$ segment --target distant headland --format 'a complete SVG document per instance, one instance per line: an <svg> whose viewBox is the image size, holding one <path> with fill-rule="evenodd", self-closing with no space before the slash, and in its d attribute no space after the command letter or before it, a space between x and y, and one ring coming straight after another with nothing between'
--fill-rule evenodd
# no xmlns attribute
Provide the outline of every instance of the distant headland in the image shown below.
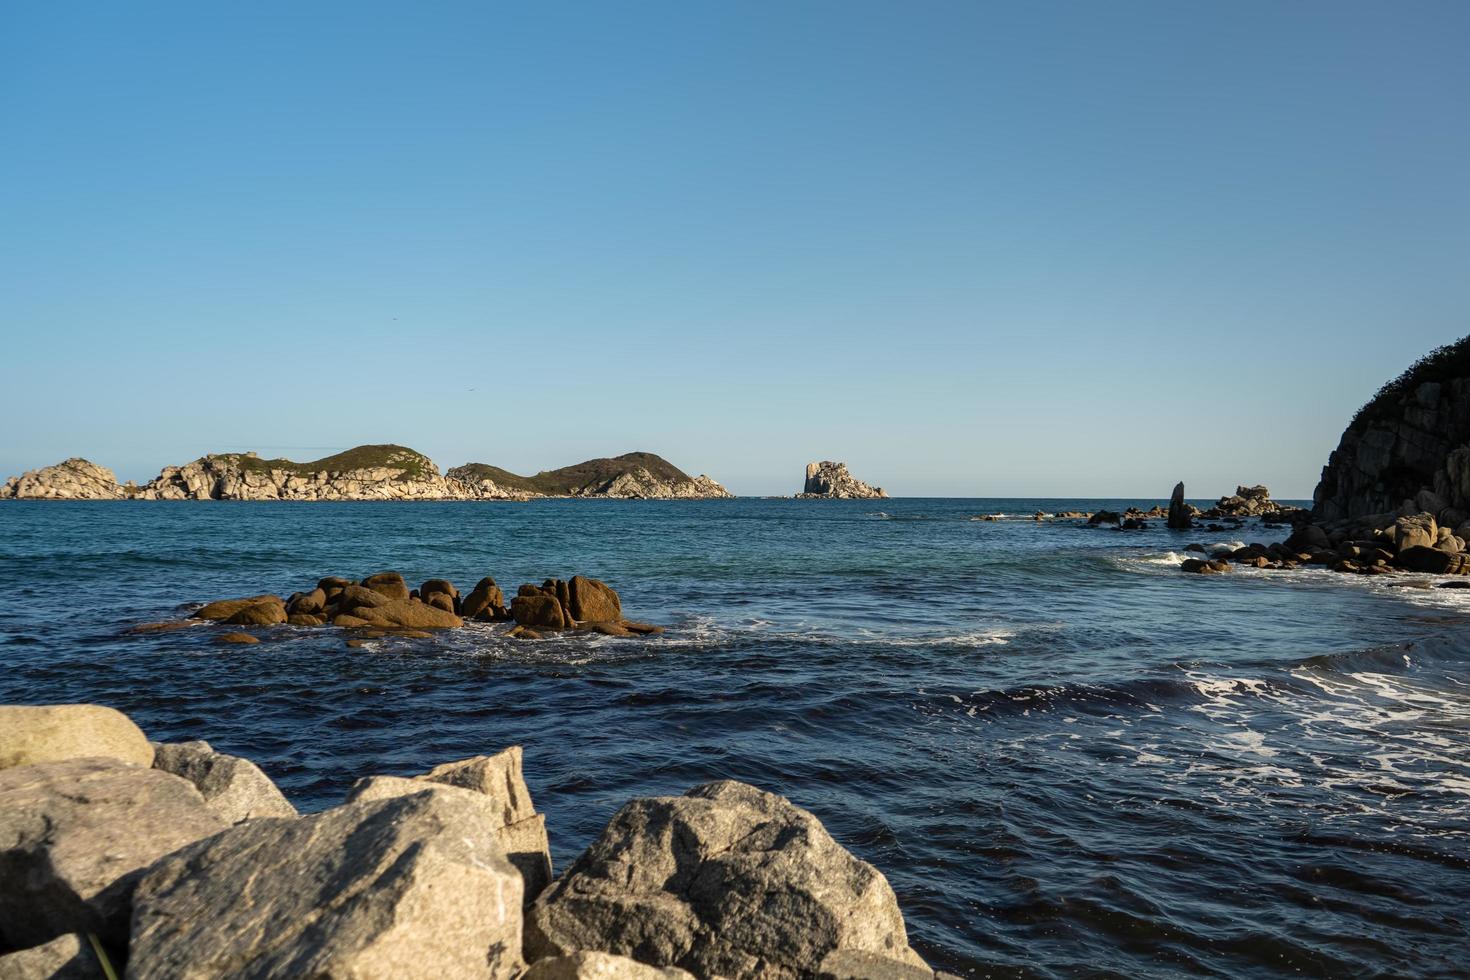
<svg viewBox="0 0 1470 980"><path fill-rule="evenodd" d="M0 489L0 499L357 501L362 500L522 500L544 497L635 499L713 499L733 496L708 475L691 476L655 454L638 451L611 458L599 458L525 477L485 463L468 463L443 473L430 458L412 449L394 444L372 444L309 462L262 458L254 453L208 454L182 466L167 466L148 484L119 483L112 470L77 457L9 479Z"/></svg>

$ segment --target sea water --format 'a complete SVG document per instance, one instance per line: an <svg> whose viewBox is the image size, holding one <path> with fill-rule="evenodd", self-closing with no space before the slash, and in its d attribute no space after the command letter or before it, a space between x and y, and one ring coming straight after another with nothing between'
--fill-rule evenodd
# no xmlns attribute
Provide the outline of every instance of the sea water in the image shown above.
<svg viewBox="0 0 1470 980"><path fill-rule="evenodd" d="M783 794L816 814L841 843L883 871L897 892L915 946L933 965L969 976L1462 975L1470 968L1470 593L1433 588L1429 577L1242 570L1207 578L1177 571L1186 546L1278 541L1284 532L1251 522L1228 532L1120 531L1030 521L1032 511L1123 509L1133 501L905 499L831 502L745 499L729 501L542 501L526 503L255 503L5 502L0 511L0 702L102 702L127 712L157 740L207 739L219 750L255 759L303 811L333 806L360 775L418 773L445 761L524 744L526 780L547 820L556 867L564 869L625 801L731 777ZM323 575L358 577L388 568L415 583L446 576L465 591L486 574L505 587L582 573L613 584L629 617L666 625L663 636L632 640L578 634L535 642L507 638L505 626L474 624L427 639L381 638L351 649L338 629L270 628L258 646L218 646L215 626L132 636L130 625L182 616L202 600L308 589Z"/></svg>

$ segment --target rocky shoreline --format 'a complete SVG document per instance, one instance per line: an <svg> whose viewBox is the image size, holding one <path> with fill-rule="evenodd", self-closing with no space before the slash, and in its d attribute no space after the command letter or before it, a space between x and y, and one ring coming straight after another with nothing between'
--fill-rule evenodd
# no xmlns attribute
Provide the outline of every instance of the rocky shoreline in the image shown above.
<svg viewBox="0 0 1470 980"><path fill-rule="evenodd" d="M706 474L692 477L652 453L636 453L597 459L524 478L487 464L469 463L444 473L426 456L406 447L385 444L360 446L323 459L301 464L282 459L266 460L253 453L209 454L182 466L167 466L148 484L119 483L112 470L76 457L8 479L0 489L0 499L334 501L394 500L399 501L519 501L550 497L624 499L725 499L733 495Z"/></svg>
<svg viewBox="0 0 1470 980"><path fill-rule="evenodd" d="M209 624L232 629L217 635L218 642L253 645L262 641L261 631L280 626L311 628L330 626L350 631L349 646L360 646L365 640L390 635L427 637L423 631L460 628L468 621L515 624L505 635L530 641L570 630L623 638L661 634L664 628L623 618L620 595L604 582L577 574L567 581L553 578L521 585L508 604L493 577L485 576L464 596L448 579L432 578L412 590L399 572L383 571L356 580L332 575L322 579L308 591L297 592L286 598L271 594L217 600L202 604L184 619L140 624L128 630L133 633L157 633Z"/></svg>
<svg viewBox="0 0 1470 980"><path fill-rule="evenodd" d="M250 760L216 752L206 741L155 744L123 713L98 705L0 706L0 975L10 980L125 976L139 980L198 978L483 978L643 980L689 977L921 980L937 976L911 948L897 899L883 874L835 842L815 816L780 796L728 779L693 787L683 795L635 799L621 808L582 855L554 878L544 814L536 811L522 772L521 746L444 764L414 776L364 774L337 807L302 815Z"/></svg>

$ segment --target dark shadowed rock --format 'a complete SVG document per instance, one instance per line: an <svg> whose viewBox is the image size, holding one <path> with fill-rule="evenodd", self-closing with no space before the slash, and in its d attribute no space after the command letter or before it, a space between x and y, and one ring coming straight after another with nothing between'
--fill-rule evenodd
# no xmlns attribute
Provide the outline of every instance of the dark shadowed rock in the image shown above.
<svg viewBox="0 0 1470 980"><path fill-rule="evenodd" d="M422 977L444 980L515 977L520 971L521 877L505 859L496 831L482 808L456 794L428 793L349 804L301 819L249 821L158 862L142 879L135 894L129 968L129 980L193 977L314 978L321 980Z"/></svg>
<svg viewBox="0 0 1470 980"><path fill-rule="evenodd" d="M921 961L908 945L903 920L892 891L883 875L836 844L814 816L779 797L740 783L725 781L698 786L684 796L640 799L622 807L599 838L534 905L527 926L528 951L535 959L591 949L624 955L654 966L678 966L701 976L792 978L811 975L834 949L860 950L920 965Z"/></svg>
<svg viewBox="0 0 1470 980"><path fill-rule="evenodd" d="M79 758L104 757L149 766L153 759L153 749L144 733L122 712L101 705L72 704L68 705L0 705L0 769Z"/></svg>
<svg viewBox="0 0 1470 980"><path fill-rule="evenodd" d="M126 937L131 894L141 872L160 857L228 826L189 782L168 773L116 760L87 758L0 770L0 942L21 949L70 932L95 932L115 941Z"/></svg>
<svg viewBox="0 0 1470 980"><path fill-rule="evenodd" d="M1172 493L1167 516L1167 526L1173 529L1190 529L1193 523L1192 517L1185 502L1185 491L1183 481L1177 484Z"/></svg>
<svg viewBox="0 0 1470 980"><path fill-rule="evenodd" d="M160 743L155 745L154 767L186 779L198 789L208 805L231 824L262 817L296 817L297 812L266 774L249 760L213 751L208 742L200 740L180 743Z"/></svg>

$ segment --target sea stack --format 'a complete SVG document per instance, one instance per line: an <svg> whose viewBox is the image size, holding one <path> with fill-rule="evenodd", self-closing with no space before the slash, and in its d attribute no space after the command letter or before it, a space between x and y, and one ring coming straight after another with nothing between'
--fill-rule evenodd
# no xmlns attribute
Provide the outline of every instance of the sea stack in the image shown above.
<svg viewBox="0 0 1470 980"><path fill-rule="evenodd" d="M797 495L798 499L868 499L885 498L889 495L881 488L872 486L853 477L844 463L830 461L810 462L806 467L804 491Z"/></svg>
<svg viewBox="0 0 1470 980"><path fill-rule="evenodd" d="M1188 529L1192 527L1192 516L1185 502L1185 496L1184 485L1182 481L1177 483L1172 493L1168 511L1167 526L1172 529Z"/></svg>

